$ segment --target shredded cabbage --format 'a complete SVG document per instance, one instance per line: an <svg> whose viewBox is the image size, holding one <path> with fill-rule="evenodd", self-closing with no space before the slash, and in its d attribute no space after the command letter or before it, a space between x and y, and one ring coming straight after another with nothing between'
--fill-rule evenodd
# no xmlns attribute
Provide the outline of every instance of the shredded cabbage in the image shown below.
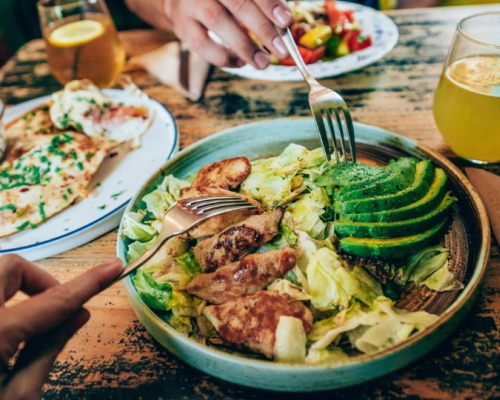
<svg viewBox="0 0 500 400"><path fill-rule="evenodd" d="M349 271L341 259L334 251L325 247L316 251L312 254L306 270L307 280L309 288L309 292L312 297L311 301L314 307L321 311L337 308L347 308L351 299L356 298L369 306L377 296L382 295L382 289L378 281L361 267L355 266L353 270Z"/></svg>
<svg viewBox="0 0 500 400"><path fill-rule="evenodd" d="M309 337L313 342L311 350L323 349L339 340L341 334L346 333L352 345L362 352L367 353L373 353L395 345L405 340L413 333L422 331L437 321L438 316L422 311L412 312L396 308L391 300L383 296L379 296L370 307L363 306L360 302L354 302L351 306L325 321L321 321L314 324L313 331Z"/></svg>

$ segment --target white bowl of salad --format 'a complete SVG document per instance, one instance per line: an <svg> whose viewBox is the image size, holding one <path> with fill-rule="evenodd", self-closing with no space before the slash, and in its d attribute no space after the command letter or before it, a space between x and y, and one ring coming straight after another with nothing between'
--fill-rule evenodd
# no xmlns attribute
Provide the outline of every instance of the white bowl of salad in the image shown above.
<svg viewBox="0 0 500 400"><path fill-rule="evenodd" d="M337 76L366 66L380 59L390 52L396 44L399 36L397 26L388 16L371 8L357 4L340 1L325 0L326 1L305 1L289 2L294 14L295 22L290 28L300 52L310 71L315 78L321 78ZM227 72L247 78L276 81L299 81L303 79L290 56L281 60L272 55L271 60L272 64L264 70L258 70L249 65L239 68L223 68Z"/></svg>

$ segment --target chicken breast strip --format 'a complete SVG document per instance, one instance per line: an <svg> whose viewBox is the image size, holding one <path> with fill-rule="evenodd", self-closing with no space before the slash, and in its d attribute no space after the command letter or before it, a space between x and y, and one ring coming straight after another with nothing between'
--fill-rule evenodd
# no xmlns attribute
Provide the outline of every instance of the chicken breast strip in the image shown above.
<svg viewBox="0 0 500 400"><path fill-rule="evenodd" d="M201 298L213 304L221 304L236 297L251 295L264 288L276 279L284 275L289 271L295 267L297 258L294 250L290 248L286 248L278 250L247 255L242 260L219 268L214 273L204 273L197 276L190 282L186 288L189 293Z"/></svg>
<svg viewBox="0 0 500 400"><path fill-rule="evenodd" d="M246 196L229 191L238 187L248 175L251 170L251 165L248 159L244 157L237 157L206 165L200 170L194 179L190 187L183 190L179 199L184 199L205 196L238 196L254 204L257 208L250 210L246 210L238 211L214 217L189 231L190 236L197 239L214 235L220 232L228 226L240 222L250 216L261 213L261 205L256 201Z"/></svg>
<svg viewBox="0 0 500 400"><path fill-rule="evenodd" d="M227 228L217 235L199 242L193 249L194 256L204 272L213 272L219 267L241 259L253 249L267 242L276 236L278 232L278 226L283 214L283 209L278 208L265 214L257 215L252 216L242 221Z"/></svg>
<svg viewBox="0 0 500 400"><path fill-rule="evenodd" d="M276 330L280 316L291 316L302 320L305 332L309 334L312 330L313 318L311 312L301 301L295 300L287 295L281 295L275 292L260 291L253 295L237 298L220 305L206 306L203 313L214 326L224 340L230 343L243 345L254 351L264 354L268 358L272 360L276 338Z"/></svg>

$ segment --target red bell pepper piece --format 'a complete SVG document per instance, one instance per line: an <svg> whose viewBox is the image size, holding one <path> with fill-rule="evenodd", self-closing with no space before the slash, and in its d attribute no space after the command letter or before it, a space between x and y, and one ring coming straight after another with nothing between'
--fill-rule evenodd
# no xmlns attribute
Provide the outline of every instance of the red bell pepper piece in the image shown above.
<svg viewBox="0 0 500 400"><path fill-rule="evenodd" d="M351 51L357 51L362 50L372 45L372 38L364 32L358 30L354 30L347 33L346 37L347 45Z"/></svg>
<svg viewBox="0 0 500 400"><path fill-rule="evenodd" d="M355 22L354 11L352 10L345 10L343 11L348 20L351 24Z"/></svg>
<svg viewBox="0 0 500 400"><path fill-rule="evenodd" d="M345 25L349 22L349 20L345 13L337 9L334 1L326 0L324 6L328 17L328 21L330 25L335 33L339 33L343 30Z"/></svg>
<svg viewBox="0 0 500 400"><path fill-rule="evenodd" d="M323 46L320 46L314 50L313 50L310 58L308 64L312 64L317 62L321 60L325 57L325 50L326 46L325 45L321 45Z"/></svg>
<svg viewBox="0 0 500 400"><path fill-rule="evenodd" d="M312 56L313 55L313 51L308 49L301 46L297 46L298 49L305 64L309 64ZM280 64L286 66L292 66L296 65L291 56L283 59L280 59Z"/></svg>

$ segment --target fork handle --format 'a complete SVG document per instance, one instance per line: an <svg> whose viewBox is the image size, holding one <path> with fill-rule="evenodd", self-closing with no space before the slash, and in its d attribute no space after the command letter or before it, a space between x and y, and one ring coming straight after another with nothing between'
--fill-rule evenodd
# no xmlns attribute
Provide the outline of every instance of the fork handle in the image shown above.
<svg viewBox="0 0 500 400"><path fill-rule="evenodd" d="M275 27L284 42L291 56L295 62L297 67L307 82L311 87L315 86L319 86L319 84L315 78L311 75L306 66L299 51L291 33L289 28L284 29L277 27Z"/></svg>
<svg viewBox="0 0 500 400"><path fill-rule="evenodd" d="M163 233L163 228L162 231L156 239L151 248L149 249L138 258L125 266L119 276L110 283L101 289L103 290L111 286L143 265L153 257L167 240L179 234L177 233L167 232Z"/></svg>

